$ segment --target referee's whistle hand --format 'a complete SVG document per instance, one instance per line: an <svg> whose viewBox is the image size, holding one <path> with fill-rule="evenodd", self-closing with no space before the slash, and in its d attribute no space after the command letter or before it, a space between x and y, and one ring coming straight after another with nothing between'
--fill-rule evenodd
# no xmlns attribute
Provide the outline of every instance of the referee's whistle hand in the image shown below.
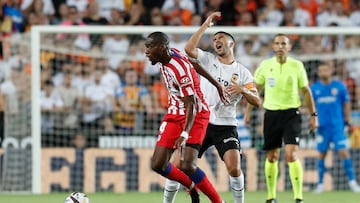
<svg viewBox="0 0 360 203"><path fill-rule="evenodd" d="M309 122L310 130L315 131L317 128L319 124L318 123L318 118L315 116L311 116Z"/></svg>

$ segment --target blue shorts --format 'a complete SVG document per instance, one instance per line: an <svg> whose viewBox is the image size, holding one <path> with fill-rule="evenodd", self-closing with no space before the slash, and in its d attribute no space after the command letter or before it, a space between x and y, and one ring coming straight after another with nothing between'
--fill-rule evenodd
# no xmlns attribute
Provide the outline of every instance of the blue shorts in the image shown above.
<svg viewBox="0 0 360 203"><path fill-rule="evenodd" d="M338 130L330 128L319 128L317 132L316 138L317 146L317 150L322 153L324 153L328 151L330 146L330 142L334 144L333 149L336 151L346 149L350 148L349 147L349 141L346 136L343 130Z"/></svg>

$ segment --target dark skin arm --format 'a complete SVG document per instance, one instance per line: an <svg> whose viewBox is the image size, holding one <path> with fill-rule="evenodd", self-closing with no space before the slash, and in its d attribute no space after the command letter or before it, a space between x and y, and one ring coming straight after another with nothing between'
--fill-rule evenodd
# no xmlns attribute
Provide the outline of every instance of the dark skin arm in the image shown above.
<svg viewBox="0 0 360 203"><path fill-rule="evenodd" d="M196 105L195 99L193 95L189 96L183 97L182 101L184 102L186 110L186 114L185 125L183 131L189 133L193 125L195 119L196 113L195 105ZM184 137L181 136L176 140L174 148L176 148L177 149L182 147L186 141Z"/></svg>
<svg viewBox="0 0 360 203"><path fill-rule="evenodd" d="M228 104L229 103L229 99L225 97L226 93L225 90L221 84L214 78L210 75L208 71L207 71L200 65L196 59L190 58L190 61L194 67L197 73L198 73L202 76L206 78L211 84L215 86L218 92L219 96L221 100L224 104Z"/></svg>

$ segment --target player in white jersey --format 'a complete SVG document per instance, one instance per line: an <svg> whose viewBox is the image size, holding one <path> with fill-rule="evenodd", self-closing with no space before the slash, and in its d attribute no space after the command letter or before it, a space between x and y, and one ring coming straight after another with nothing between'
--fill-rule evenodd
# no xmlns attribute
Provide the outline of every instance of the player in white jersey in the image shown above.
<svg viewBox="0 0 360 203"><path fill-rule="evenodd" d="M210 15L198 30L188 41L185 47L185 52L191 57L198 60L201 65L205 70L199 70L197 67L197 71L206 71L225 87L225 91L229 97L229 103L222 102L215 88L205 79L201 79L201 88L204 94L210 108L210 121L207 129L205 138L199 153L199 158L210 146L214 145L225 164L230 177L230 183L234 198L235 203L244 203L244 178L240 164L240 145L237 133L236 106L240 99L244 96L248 102L255 106L261 106L261 100L257 92L252 75L245 67L235 60L234 53L235 40L231 34L221 31L214 34L213 39L213 47L216 54L209 53L197 48L198 43L207 28L213 25L213 18L222 16L220 12L215 12ZM164 203L173 203L179 184L173 181L167 180L165 187L164 198ZM174 164L178 161L174 159Z"/></svg>

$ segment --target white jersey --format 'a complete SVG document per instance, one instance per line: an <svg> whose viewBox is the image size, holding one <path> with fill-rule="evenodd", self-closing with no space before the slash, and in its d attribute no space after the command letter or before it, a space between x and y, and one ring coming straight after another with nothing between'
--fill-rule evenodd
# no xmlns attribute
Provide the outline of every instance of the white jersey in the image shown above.
<svg viewBox="0 0 360 203"><path fill-rule="evenodd" d="M206 52L198 48L198 59L203 68L207 70L214 78L224 86L232 85L232 82L242 85L248 88L254 87L254 80L252 75L248 69L238 62L236 61L230 65L224 64L219 61L216 55L209 52ZM236 106L241 99L243 95L239 95L232 99L229 105L224 105L220 99L217 89L205 78L201 77L200 87L208 104L210 108L211 115L210 116L210 123L216 125L224 125L237 126L238 122L236 118Z"/></svg>

